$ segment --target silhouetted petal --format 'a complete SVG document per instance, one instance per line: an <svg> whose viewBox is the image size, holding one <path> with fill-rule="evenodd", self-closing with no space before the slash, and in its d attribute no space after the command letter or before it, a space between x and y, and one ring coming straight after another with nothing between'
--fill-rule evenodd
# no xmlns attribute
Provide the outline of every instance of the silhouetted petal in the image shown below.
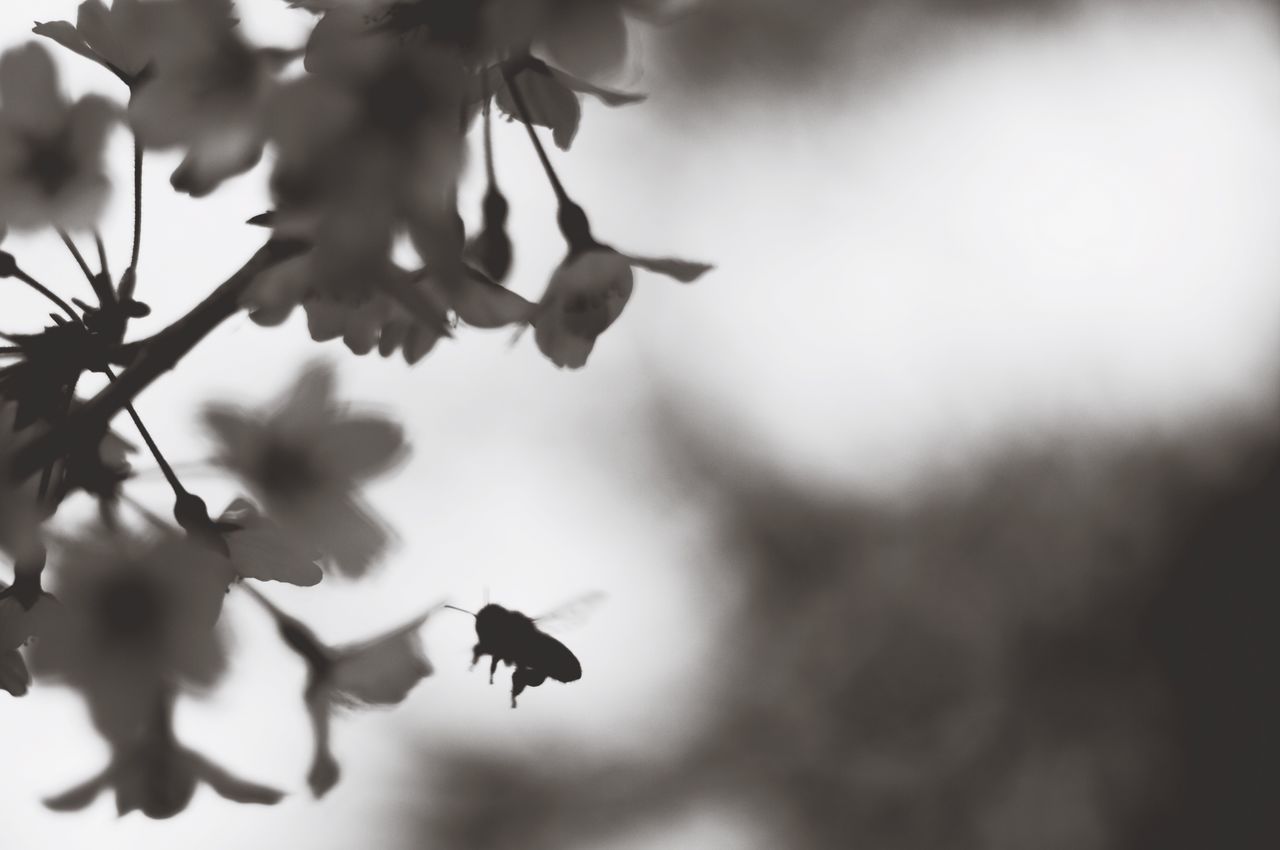
<svg viewBox="0 0 1280 850"><path fill-rule="evenodd" d="M109 189L103 166L102 155L109 126L115 115L115 108L102 98L90 96L69 105L59 90L56 69L43 47L33 43L0 54L0 221L12 227L27 229L57 224L67 227L89 227L98 217Z"/></svg>
<svg viewBox="0 0 1280 850"><path fill-rule="evenodd" d="M63 21L37 23L33 30L37 34L50 38L75 52L100 64L133 84L151 60L147 45L147 33L164 24L164 15L170 11L161 8L161 3L145 3L140 0L114 0L109 8L100 0L86 0L79 6L76 25Z"/></svg>
<svg viewBox="0 0 1280 850"><path fill-rule="evenodd" d="M339 571L349 576L360 576L371 567L389 543L388 530L362 505L357 492L359 482L392 468L407 452L401 429L393 423L366 415L352 416L333 397L331 368L315 364L304 372L282 402L269 412L255 413L224 405L209 406L205 413L205 422L220 442L219 462L238 475L262 502L268 514L288 535L323 552ZM351 439L360 439L362 445L350 445Z"/></svg>
<svg viewBox="0 0 1280 850"><path fill-rule="evenodd" d="M332 650L333 661L324 682L334 703L344 706L388 706L400 703L418 683L433 672L432 666L423 654L419 631L435 607L391 632L368 641Z"/></svg>
<svg viewBox="0 0 1280 850"><path fill-rule="evenodd" d="M537 307L521 296L499 285L477 269L465 265L450 274L426 274L425 283L436 293L436 297L457 315L460 320L473 327L489 329L528 322L534 314Z"/></svg>
<svg viewBox="0 0 1280 850"><path fill-rule="evenodd" d="M551 129L556 146L568 151L577 133L581 118L581 107L578 95L545 69L531 68L517 73L512 79L523 99L530 123ZM494 98L498 108L511 118L520 121L522 117L506 81L499 77L494 86Z"/></svg>
<svg viewBox="0 0 1280 850"><path fill-rule="evenodd" d="M231 525L235 528L225 533L232 563L238 573L244 577L275 581L302 586L313 586L321 581L323 572L317 562L322 557L321 553L285 531L269 518L261 514L253 504L244 499L235 499L218 519L220 525Z"/></svg>
<svg viewBox="0 0 1280 850"><path fill-rule="evenodd" d="M670 277L682 283L691 283L714 268L711 264L668 258L646 258L623 254L623 256L633 267L637 267Z"/></svg>

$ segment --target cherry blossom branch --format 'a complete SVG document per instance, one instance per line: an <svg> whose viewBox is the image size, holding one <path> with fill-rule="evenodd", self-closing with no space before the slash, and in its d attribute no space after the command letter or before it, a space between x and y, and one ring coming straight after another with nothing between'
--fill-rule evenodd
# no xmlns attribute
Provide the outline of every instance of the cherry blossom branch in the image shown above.
<svg viewBox="0 0 1280 850"><path fill-rule="evenodd" d="M172 369L206 336L240 309L240 297L256 277L268 268L308 250L311 243L298 239L273 239L260 248L239 270L184 316L150 339L131 364L115 380L63 421L24 444L15 454L10 472L20 479L26 478L61 453L62 448L103 427L163 373Z"/></svg>

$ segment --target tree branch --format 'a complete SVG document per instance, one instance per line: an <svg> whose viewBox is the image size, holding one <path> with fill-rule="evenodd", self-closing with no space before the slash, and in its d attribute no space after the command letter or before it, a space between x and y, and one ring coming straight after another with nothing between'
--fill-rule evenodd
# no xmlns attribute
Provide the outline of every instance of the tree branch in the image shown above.
<svg viewBox="0 0 1280 850"><path fill-rule="evenodd" d="M78 439L103 428L141 392L163 373L170 370L210 332L240 309L239 298L261 272L310 248L310 244L303 240L271 240L257 251L244 266L187 314L150 339L131 364L119 377L60 423L30 440L16 452L9 472L20 480L25 479L59 456Z"/></svg>

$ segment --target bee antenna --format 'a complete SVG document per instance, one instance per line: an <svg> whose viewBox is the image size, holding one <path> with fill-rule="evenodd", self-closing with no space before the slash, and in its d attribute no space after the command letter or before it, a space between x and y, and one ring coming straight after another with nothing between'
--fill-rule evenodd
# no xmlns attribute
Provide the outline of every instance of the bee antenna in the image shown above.
<svg viewBox="0 0 1280 850"><path fill-rule="evenodd" d="M459 607L450 604L446 604L441 607L459 611L470 615L474 617L477 615L475 613Z"/></svg>

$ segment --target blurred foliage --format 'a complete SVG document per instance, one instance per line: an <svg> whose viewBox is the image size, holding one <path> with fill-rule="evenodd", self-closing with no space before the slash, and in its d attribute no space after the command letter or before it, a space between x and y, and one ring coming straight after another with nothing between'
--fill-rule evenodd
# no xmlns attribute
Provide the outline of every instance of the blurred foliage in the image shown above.
<svg viewBox="0 0 1280 850"><path fill-rule="evenodd" d="M1280 633L1274 613L1280 533L1271 517L1280 502L1280 442L1272 437L1213 437L1214 447L1147 439L1104 445L1076 439L1003 451L973 471L942 475L898 505L818 489L737 456L708 434L684 426L666 448L688 508L716 515L721 556L714 569L733 610L708 676L706 722L686 753L657 763L584 754L549 740L522 756L431 746L422 753L429 811L410 816L417 846L495 850L592 846L679 820L692 809L730 811L760 832L759 846L895 850L1063 848L1267 848L1280 838L1275 808L1277 738L1271 724L1280 705L1275 672Z"/></svg>

